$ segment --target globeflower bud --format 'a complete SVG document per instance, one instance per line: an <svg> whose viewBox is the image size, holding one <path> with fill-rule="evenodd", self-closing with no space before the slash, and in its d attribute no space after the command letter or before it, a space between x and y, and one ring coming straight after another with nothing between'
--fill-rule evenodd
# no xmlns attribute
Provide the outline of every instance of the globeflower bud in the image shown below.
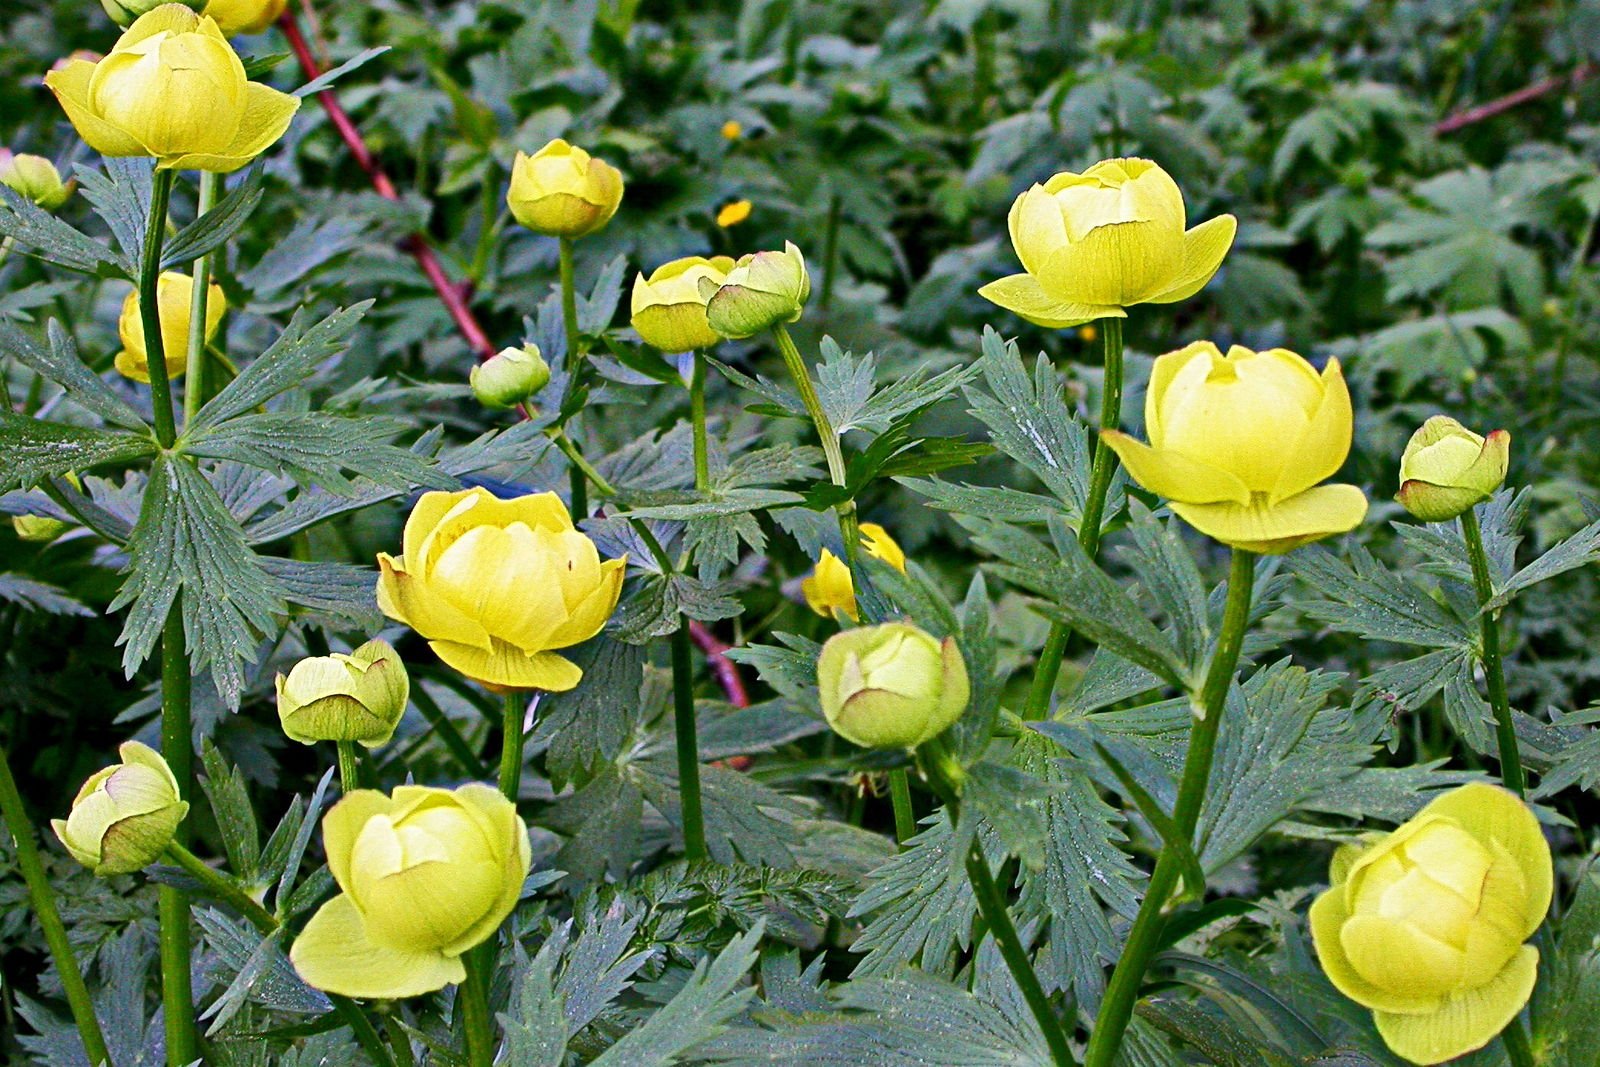
<svg viewBox="0 0 1600 1067"><path fill-rule="evenodd" d="M1450 520L1489 498L1505 479L1508 467L1510 434L1500 429L1483 438L1448 416L1432 416L1412 436L1405 449L1400 466L1400 490L1396 498L1413 516L1431 523Z"/></svg>
<svg viewBox="0 0 1600 1067"><path fill-rule="evenodd" d="M207 7L207 0L101 0L101 4L107 14L118 26L126 28L132 25L138 18L167 3L179 3L197 13L205 11Z"/></svg>
<svg viewBox="0 0 1600 1067"><path fill-rule="evenodd" d="M44 157L28 154L14 154L8 149L0 149L0 184L8 187L46 211L54 212L60 208L71 195L77 182L64 182L54 164Z"/></svg>
<svg viewBox="0 0 1600 1067"><path fill-rule="evenodd" d="M74 858L100 876L135 872L157 860L167 848L190 806L180 798L177 781L161 755L142 743L130 741L119 746L122 763L101 770L86 780L74 801L68 819L52 819L52 828Z"/></svg>
<svg viewBox="0 0 1600 1067"><path fill-rule="evenodd" d="M389 742L409 700L409 678L403 661L387 642L375 638L347 654L334 653L328 656L301 659L287 675L276 675L277 709L285 735L306 745L321 741L355 741L373 749Z"/></svg>
<svg viewBox="0 0 1600 1067"><path fill-rule="evenodd" d="M157 293L165 362L170 377L181 377L187 370L190 319L193 294L193 279L188 275L176 272L164 272L158 279ZM115 369L132 380L148 383L150 379L150 368L145 342L139 293L136 288L125 297L118 325L123 350L114 357ZM212 283L209 288L206 309L206 338L208 342L214 337L227 310L226 300L220 287Z"/></svg>
<svg viewBox="0 0 1600 1067"><path fill-rule="evenodd" d="M532 398L549 382L551 372L537 345L529 344L521 348L506 348L483 363L473 366L469 373L469 382L476 398L487 407L501 409L514 407Z"/></svg>
<svg viewBox="0 0 1600 1067"><path fill-rule="evenodd" d="M847 618L853 622L859 620L851 574L847 565L830 551L824 548L814 571L801 582L801 592L810 608L822 617ZM883 527L874 523L860 523L860 543L869 556L880 560L904 574L907 561L904 552Z"/></svg>
<svg viewBox="0 0 1600 1067"><path fill-rule="evenodd" d="M466 979L462 955L491 937L515 907L532 862L528 832L514 805L492 787L474 782L452 789L400 785L388 796L374 790L354 790L330 809L322 824L328 867L341 891L314 914L292 946L289 958L304 981L326 992L362 998L395 999L423 994Z"/></svg>
<svg viewBox="0 0 1600 1067"><path fill-rule="evenodd" d="M971 693L966 665L952 637L940 641L912 624L897 622L844 631L831 637L822 648L817 667L820 703L830 727L849 741L867 748L913 748L937 736L955 722L966 708Z"/></svg>
<svg viewBox="0 0 1600 1067"><path fill-rule="evenodd" d="M1553 874L1550 850L1530 809L1510 791L1474 782L1443 794L1391 834L1375 836L1367 845L1340 847L1330 868L1332 887L1316 899L1309 914L1315 949L1325 973L1342 993L1373 1011L1377 1029L1392 1051L1417 1064L1438 1064L1484 1046L1516 1016L1529 999L1537 976L1538 948L1524 943L1542 923L1551 903Z"/></svg>
<svg viewBox="0 0 1600 1067"><path fill-rule="evenodd" d="M702 278L720 286L735 264L729 256L706 257L691 256L672 261L659 267L647 277L642 273L636 277L631 298L631 324L644 342L666 353L679 353L713 347L722 339L707 323L706 298L699 289Z"/></svg>
<svg viewBox="0 0 1600 1067"><path fill-rule="evenodd" d="M255 34L263 32L281 16L287 5L288 0L210 0L204 7L204 14L214 19L222 33L228 36Z"/></svg>
<svg viewBox="0 0 1600 1067"><path fill-rule="evenodd" d="M15 515L11 520L15 534L22 541L34 543L47 543L53 541L70 528L70 524L65 521L46 516L28 515Z"/></svg>
<svg viewBox="0 0 1600 1067"><path fill-rule="evenodd" d="M625 188L618 169L559 138L551 141L532 156L519 152L514 160L507 203L515 219L529 230L546 235L574 239L596 232L606 225L618 209Z"/></svg>
<svg viewBox="0 0 1600 1067"><path fill-rule="evenodd" d="M699 281L700 291L707 301L707 317L710 328L721 336L734 339L748 337L773 326L798 320L811 292L809 276L802 253L792 242L786 242L784 251L765 251L742 256L720 284L708 279Z"/></svg>

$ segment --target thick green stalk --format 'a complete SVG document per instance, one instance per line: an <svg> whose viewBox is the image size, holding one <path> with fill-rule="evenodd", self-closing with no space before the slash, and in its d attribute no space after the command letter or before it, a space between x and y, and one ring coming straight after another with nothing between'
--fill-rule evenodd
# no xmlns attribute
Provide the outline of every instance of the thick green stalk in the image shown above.
<svg viewBox="0 0 1600 1067"><path fill-rule="evenodd" d="M549 436L572 464L574 501L573 516L581 519L582 515L578 509L579 487L591 481L598 491L606 497L613 498L617 495L615 489L587 460L577 448L575 444L563 431L557 429L550 431Z"/></svg>
<svg viewBox="0 0 1600 1067"><path fill-rule="evenodd" d="M697 351L691 354L693 359L690 384L691 416L695 481L696 490L703 493L710 487L705 389L706 371L705 358Z"/></svg>
<svg viewBox="0 0 1600 1067"><path fill-rule="evenodd" d="M675 731L685 855L690 862L704 861L707 853L701 797L700 768L693 684L693 659L689 617L684 615L672 637L671 649L674 697Z"/></svg>
<svg viewBox="0 0 1600 1067"><path fill-rule="evenodd" d="M1180 835L1192 840L1204 800L1222 715L1248 622L1254 576L1255 554L1235 548L1232 552L1227 599L1221 629L1197 703L1193 704L1197 717L1193 725L1173 818ZM1180 877L1183 860L1171 846L1162 847L1144 897L1101 1004L1087 1049L1084 1067L1108 1067L1113 1062L1127 1026L1148 964L1157 949L1164 924L1163 908Z"/></svg>
<svg viewBox="0 0 1600 1067"><path fill-rule="evenodd" d="M826 459L831 481L836 486L846 486L846 471L840 440L822 406L806 365L785 325L780 323L772 326L772 333L787 369L816 428ZM858 522L853 501L846 500L836 507L844 548L853 573L860 540Z"/></svg>
<svg viewBox="0 0 1600 1067"><path fill-rule="evenodd" d="M409 1035L397 1016L389 1015L386 1020L386 1028L393 1053L394 1062L400 1067L416 1067L416 1059L411 1044Z"/></svg>
<svg viewBox="0 0 1600 1067"><path fill-rule="evenodd" d="M1106 499L1117 464L1115 453L1101 441L1095 439L1090 481L1079 526L1079 542L1091 561L1098 555ZM1100 430L1119 429L1123 386L1124 342L1121 318L1109 317L1098 321L1103 341L1103 379ZM1070 633L1065 623L1053 622L1038 660L1023 714L1024 719L1037 721L1046 717L1062 664Z"/></svg>
<svg viewBox="0 0 1600 1067"><path fill-rule="evenodd" d="M210 895L227 903L264 935L270 935L279 927L276 918L260 903L233 880L202 861L182 845L174 842L167 847L166 857L203 885Z"/></svg>
<svg viewBox="0 0 1600 1067"><path fill-rule="evenodd" d="M184 398L184 426L188 425L204 402L207 356L206 331L209 291L212 274L213 253L196 259L193 270L193 283L186 362L187 371ZM223 174L201 171L197 204L197 218L203 216L212 209L219 198L223 184Z"/></svg>
<svg viewBox="0 0 1600 1067"><path fill-rule="evenodd" d="M18 864L59 976L87 1056L91 1064L111 1064L104 1037L66 931L55 904L54 896L35 841L35 830L10 769L6 750L0 746L0 812L15 842Z"/></svg>
<svg viewBox="0 0 1600 1067"><path fill-rule="evenodd" d="M1501 1034L1502 1041L1513 1067L1535 1067L1536 1061L1519 1018L1513 1018Z"/></svg>
<svg viewBox="0 0 1600 1067"><path fill-rule="evenodd" d="M493 1023L488 1006L488 973L494 959L496 940L492 937L481 948L470 952L466 961L467 978L458 989L459 1004L463 1014L467 1048L467 1060L469 1067L492 1067L495 1051Z"/></svg>
<svg viewBox="0 0 1600 1067"><path fill-rule="evenodd" d="M502 747L499 769L499 786L502 794L515 805L519 799L524 747L524 719L528 704L528 695L519 691L510 691L503 694Z"/></svg>
<svg viewBox="0 0 1600 1067"><path fill-rule="evenodd" d="M576 299L574 242L571 238L559 238L559 271L563 321L566 349L564 361L569 377L569 390L577 387L582 366L579 348L579 332ZM579 519L587 516L587 488L582 471L574 470L570 473L571 512Z"/></svg>
<svg viewBox="0 0 1600 1067"><path fill-rule="evenodd" d="M903 767L889 770L889 780L895 825L897 842L903 846L917 833L917 826L907 772Z"/></svg>
<svg viewBox="0 0 1600 1067"><path fill-rule="evenodd" d="M1460 514L1459 520L1471 567L1477 599L1482 610L1479 617L1481 634L1482 657L1488 688L1489 700L1495 719L1502 780L1506 787L1521 797L1526 791L1526 780L1511 711L1505 678L1497 616L1486 607L1493 596L1493 585L1479 523L1474 508Z"/></svg>
<svg viewBox="0 0 1600 1067"><path fill-rule="evenodd" d="M354 742L342 740L336 742L341 787L343 794L347 795L361 786L360 769Z"/></svg>
<svg viewBox="0 0 1600 1067"><path fill-rule="evenodd" d="M167 359L160 324L159 288L160 264L167 223L167 215L175 173L171 170L157 170L154 175L138 284L140 312L149 372L155 430L159 444L164 448L170 448L177 437Z"/></svg>

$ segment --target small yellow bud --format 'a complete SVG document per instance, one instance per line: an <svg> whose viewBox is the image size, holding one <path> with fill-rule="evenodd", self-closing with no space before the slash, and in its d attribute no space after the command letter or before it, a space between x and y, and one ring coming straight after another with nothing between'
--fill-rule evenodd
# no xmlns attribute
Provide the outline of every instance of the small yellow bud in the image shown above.
<svg viewBox="0 0 1600 1067"><path fill-rule="evenodd" d="M157 291L164 354L169 377L181 377L187 370L189 331L193 292L193 279L188 275L176 272L165 272L159 277ZM114 367L125 376L138 382L150 382L149 356L145 345L139 293L135 288L125 298L118 324L119 334L124 348L115 355ZM228 306L220 286L213 284L209 287L206 309L206 342L214 338Z"/></svg>
<svg viewBox="0 0 1600 1067"><path fill-rule="evenodd" d="M723 124L720 130L721 136L725 139L731 141L737 140L741 138L743 133L743 127L741 123L736 120L730 119Z"/></svg>
<svg viewBox="0 0 1600 1067"><path fill-rule="evenodd" d="M341 892L320 907L292 945L289 958L302 979L315 988L339 995L377 999L397 999L424 994L465 979L464 953L490 938L515 907L532 862L528 831L514 805L489 785L471 783L452 789L400 785L389 796L373 790L354 790L332 807L322 822L328 868Z"/></svg>
<svg viewBox="0 0 1600 1067"><path fill-rule="evenodd" d="M524 227L541 234L575 239L601 230L618 210L624 190L621 174L616 168L559 138L548 143L532 156L519 152L515 158L507 201L514 218Z"/></svg>
<svg viewBox="0 0 1600 1067"><path fill-rule="evenodd" d="M1502 429L1481 437L1447 416L1432 416L1413 435L1405 449L1400 466L1400 490L1395 499L1413 515L1427 522L1444 522L1489 499L1505 480L1509 462L1510 433Z"/></svg>
<svg viewBox="0 0 1600 1067"><path fill-rule="evenodd" d="M1172 511L1202 533L1231 546L1260 553L1282 553L1300 545L1354 528L1366 515L1367 499L1355 485L1319 485L1341 467L1351 447L1354 414L1338 360L1330 360L1321 375L1301 356L1280 348L1257 353L1236 345L1224 356L1212 342L1197 342L1156 359L1146 394L1145 422L1149 445L1115 430L1102 430L1102 440L1116 452L1134 482L1169 499Z"/></svg>
<svg viewBox="0 0 1600 1067"><path fill-rule="evenodd" d="M354 741L373 749L389 742L409 700L409 678L403 661L388 643L376 638L345 654L335 653L328 656L302 659L286 674L276 675L277 707L282 728L291 739L308 745L320 741Z"/></svg>
<svg viewBox="0 0 1600 1067"><path fill-rule="evenodd" d="M74 59L51 71L44 80L88 145L109 157L154 157L161 169L197 169L225 174L243 167L282 137L300 104L300 99L248 80L244 66L213 18L202 16L182 4L167 3L139 15L104 59L96 62Z"/></svg>
<svg viewBox="0 0 1600 1067"><path fill-rule="evenodd" d="M529 344L519 348L506 348L488 360L472 367L469 373L470 385L477 399L487 407L501 409L514 407L531 399L549 382L551 372L537 345Z"/></svg>
<svg viewBox="0 0 1600 1067"><path fill-rule="evenodd" d="M765 251L742 256L720 285L708 278L699 282L701 293L707 300L707 317L710 328L724 338L744 338L779 324L797 321L811 293L809 276L803 256L793 243L786 242L784 251Z"/></svg>
<svg viewBox="0 0 1600 1067"><path fill-rule="evenodd" d="M180 798L177 781L161 755L142 743L129 741L119 747L122 763L101 770L86 780L74 801L68 819L52 819L52 828L73 857L100 876L138 871L161 857L190 806Z"/></svg>
<svg viewBox="0 0 1600 1067"><path fill-rule="evenodd" d="M378 606L383 613L420 633L444 662L467 677L500 689L570 690L582 679L582 669L557 652L595 636L618 605L626 558L601 561L595 543L575 527L565 504L552 492L502 500L480 487L457 492L428 492L419 498L405 524L401 557L379 554Z"/></svg>
<svg viewBox="0 0 1600 1067"><path fill-rule="evenodd" d="M719 209L716 218L716 223L719 227L728 228L743 222L750 217L753 207L752 203L747 199L741 199L730 202Z"/></svg>
<svg viewBox="0 0 1600 1067"><path fill-rule="evenodd" d="M1365 846L1346 845L1334 855L1330 888L1316 899L1308 914L1316 953L1329 979L1342 993L1373 1011L1377 1029L1391 1050L1415 1064L1438 1064L1484 1046L1518 1014L1529 998L1537 976L1539 949L1525 943L1542 923L1551 904L1553 873L1550 850L1530 809L1512 793L1489 784L1471 783L1440 796L1391 834L1377 835Z"/></svg>
<svg viewBox="0 0 1600 1067"><path fill-rule="evenodd" d="M820 616L838 619L846 618L853 622L859 619L850 570L846 564L827 549L823 549L814 571L801 582L801 591L809 607ZM883 527L874 523L861 523L859 529L862 546L869 556L881 560L903 574L906 569L906 558L904 552Z"/></svg>
<svg viewBox="0 0 1600 1067"><path fill-rule="evenodd" d="M46 211L54 212L64 205L75 187L77 182L64 182L55 166L51 161L40 156L28 154L14 154L8 149L0 149L0 184L8 187Z"/></svg>
<svg viewBox="0 0 1600 1067"><path fill-rule="evenodd" d="M257 34L265 31L282 15L287 6L288 0L209 0L204 9L204 14L214 19L223 33L228 36Z"/></svg>
<svg viewBox="0 0 1600 1067"><path fill-rule="evenodd" d="M722 339L708 325L705 298L700 289L702 279L720 285L734 266L732 258L721 256L709 258L694 256L672 261L659 267L647 277L641 273L635 279L631 302L631 324L642 340L663 352L677 353L713 347Z"/></svg>
<svg viewBox="0 0 1600 1067"><path fill-rule="evenodd" d="M968 674L961 654L952 637L940 642L914 625L899 622L843 631L829 639L820 653L817 669L820 704L830 726L849 741L867 748L914 748L940 734L958 719L967 706L970 693Z"/></svg>

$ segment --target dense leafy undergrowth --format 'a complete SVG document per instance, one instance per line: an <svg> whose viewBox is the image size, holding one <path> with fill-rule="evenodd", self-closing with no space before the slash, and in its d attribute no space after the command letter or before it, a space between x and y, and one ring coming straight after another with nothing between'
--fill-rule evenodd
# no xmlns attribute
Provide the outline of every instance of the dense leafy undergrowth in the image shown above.
<svg viewBox="0 0 1600 1067"><path fill-rule="evenodd" d="M0 24L0 144L55 164L0 190L0 513L0 731L14 786L0 843L0 1048L18 1063L87 1064L97 1025L111 1064L593 1064L1183 1065L1591 1064L1600 1048L1600 874L1593 867L1600 760L1600 349L1598 3L946 0L291 2L282 22L233 38L238 70L171 11L210 87L155 77L91 0L23 0ZM681 257L756 253L754 262L708 261L659 300L713 331L682 356L644 316L633 278ZM1156 161L1178 186L1189 224L1236 217L1232 242L1133 237L1169 208L1138 163L1029 188L1125 156ZM165 389L130 289L159 296L166 365L190 368ZM210 271L214 332L187 328L195 270ZM1218 399L1241 373L1255 400Z"/></svg>

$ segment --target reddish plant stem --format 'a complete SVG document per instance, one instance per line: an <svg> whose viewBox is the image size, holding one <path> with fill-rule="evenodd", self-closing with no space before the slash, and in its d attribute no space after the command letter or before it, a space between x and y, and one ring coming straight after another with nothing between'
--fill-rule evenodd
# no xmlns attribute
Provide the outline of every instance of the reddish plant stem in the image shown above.
<svg viewBox="0 0 1600 1067"><path fill-rule="evenodd" d="M415 258L464 337L480 359L488 359L497 353L467 301L468 288L451 283L426 236L418 232L406 239L403 247ZM330 89L317 94L319 101L350 153L372 182L378 194L389 200L400 200L399 192L373 155L348 113L343 109ZM725 655L732 648L699 622L691 622L690 633L696 645L706 654L711 668L731 703L740 708L749 706L750 701L737 665ZM278 23L308 80L316 78L324 72L300 28L294 7L289 7Z"/></svg>
<svg viewBox="0 0 1600 1067"><path fill-rule="evenodd" d="M1458 111L1435 124L1433 129L1436 135L1443 135L1494 117L1523 104L1568 87L1574 88L1596 72L1596 65L1584 62L1567 74L1551 77L1486 103Z"/></svg>

